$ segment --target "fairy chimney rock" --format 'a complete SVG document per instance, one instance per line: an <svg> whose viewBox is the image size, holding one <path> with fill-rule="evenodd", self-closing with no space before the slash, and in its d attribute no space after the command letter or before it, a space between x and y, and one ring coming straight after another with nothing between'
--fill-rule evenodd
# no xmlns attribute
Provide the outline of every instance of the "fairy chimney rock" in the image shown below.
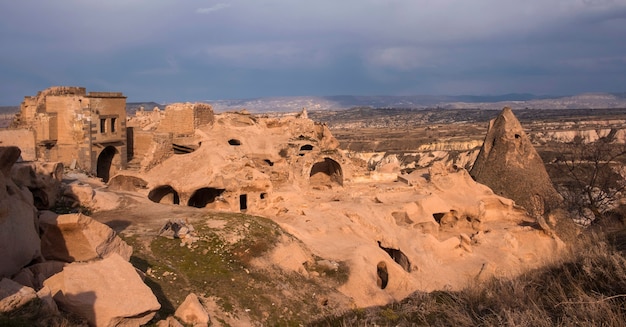
<svg viewBox="0 0 626 327"><path fill-rule="evenodd" d="M521 125L509 107L505 107L501 112L498 117L490 121L489 128L482 147L469 174L478 182L487 185L496 193L514 200L518 204L526 208L529 213L535 217L540 216L554 208L559 206L561 198L555 189L548 175L542 160L528 138Z"/></svg>

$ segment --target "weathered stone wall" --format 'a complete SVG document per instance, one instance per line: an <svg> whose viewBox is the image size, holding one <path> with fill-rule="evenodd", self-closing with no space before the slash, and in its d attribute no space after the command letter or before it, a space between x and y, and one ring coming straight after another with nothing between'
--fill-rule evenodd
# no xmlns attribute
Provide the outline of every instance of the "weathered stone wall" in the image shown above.
<svg viewBox="0 0 626 327"><path fill-rule="evenodd" d="M90 109L92 113L92 124L96 124L96 133L92 134L92 142L96 143L105 142L111 142L126 141L126 120L125 103L126 101L124 97L108 97L96 98L90 97L89 99ZM94 93L92 92L90 96Z"/></svg>
<svg viewBox="0 0 626 327"><path fill-rule="evenodd" d="M212 123L214 119L213 111L211 105L200 103L176 103L166 107L164 117L161 121L156 131L174 133L174 136L181 136L194 134L196 128L200 126Z"/></svg>
<svg viewBox="0 0 626 327"><path fill-rule="evenodd" d="M18 130L0 130L0 146L8 146L6 145L17 146L21 151L21 159L25 161L33 161L37 159L35 147L35 137L33 131L25 129L20 129Z"/></svg>
<svg viewBox="0 0 626 327"><path fill-rule="evenodd" d="M214 121L214 115L211 105L198 103L193 106L194 116L194 129L204 125L212 124Z"/></svg>
<svg viewBox="0 0 626 327"><path fill-rule="evenodd" d="M93 173L97 170L112 163L111 169L124 169L127 162L126 110L126 99L121 92L91 92L87 95L84 87L52 87L40 92L35 97L26 97L22 103L21 110L14 126L34 130L36 157L48 161L59 161L66 165L71 167L75 164L80 168ZM99 163L100 155L108 147L114 148L116 156L111 160ZM109 151L107 157L111 157L111 151Z"/></svg>
<svg viewBox="0 0 626 327"><path fill-rule="evenodd" d="M83 129L83 119L87 117L83 116L82 106L83 98L79 96L48 96L45 101L45 110L49 113L56 113L57 117L57 144L74 145L82 144L85 136L85 132Z"/></svg>
<svg viewBox="0 0 626 327"><path fill-rule="evenodd" d="M141 163L141 167L145 167L146 171L150 169L172 155L173 153L172 146L173 138L171 133L152 133L148 135L152 138L149 142L149 145L144 151L142 147L142 151L145 153L142 157ZM140 141L145 147L146 136L142 135Z"/></svg>
<svg viewBox="0 0 626 327"><path fill-rule="evenodd" d="M157 129L158 132L166 132L175 133L175 135L190 135L194 133L194 117L192 108L182 107L175 107L167 106L165 112L165 117L161 121L160 125Z"/></svg>
<svg viewBox="0 0 626 327"><path fill-rule="evenodd" d="M133 140L133 158L140 160L146 156L149 152L151 148L153 139L153 132L147 131L135 130Z"/></svg>

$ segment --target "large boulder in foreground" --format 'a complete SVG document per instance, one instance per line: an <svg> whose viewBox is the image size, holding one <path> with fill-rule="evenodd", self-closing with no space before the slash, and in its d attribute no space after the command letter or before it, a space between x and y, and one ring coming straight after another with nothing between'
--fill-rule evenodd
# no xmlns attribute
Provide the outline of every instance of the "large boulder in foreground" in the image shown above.
<svg viewBox="0 0 626 327"><path fill-rule="evenodd" d="M55 206L61 194L61 182L63 178L63 164L59 162L18 162L11 168L11 177L15 182L18 185L27 187L33 194L34 204L38 209L49 209Z"/></svg>
<svg viewBox="0 0 626 327"><path fill-rule="evenodd" d="M113 254L102 260L85 263L72 263L65 267L63 271L51 277L44 282L44 286L49 288L56 303L62 309L87 319L91 326L139 326L145 324L153 318L160 305L149 287L145 285L133 266L123 258L115 254Z"/></svg>
<svg viewBox="0 0 626 327"><path fill-rule="evenodd" d="M497 194L511 199L523 207L534 217L539 217L553 209L560 206L562 199L555 189L548 175L542 160L528 138L521 125L509 107L505 107L496 119L491 121L482 148L469 174L478 182L487 185Z"/></svg>
<svg viewBox="0 0 626 327"><path fill-rule="evenodd" d="M18 147L0 147L0 277L9 277L20 270L30 262L40 256L40 242L36 223L36 209L33 205L32 195L27 188L18 186L9 176L12 167L18 159L21 153Z"/></svg>
<svg viewBox="0 0 626 327"><path fill-rule="evenodd" d="M39 222L41 231L41 246L43 256L48 260L56 260L68 262L81 261L86 261L105 257L115 252L127 261L132 254L132 248L121 239L116 234L110 227L82 214L72 214L58 215L52 212L45 211L40 214Z"/></svg>

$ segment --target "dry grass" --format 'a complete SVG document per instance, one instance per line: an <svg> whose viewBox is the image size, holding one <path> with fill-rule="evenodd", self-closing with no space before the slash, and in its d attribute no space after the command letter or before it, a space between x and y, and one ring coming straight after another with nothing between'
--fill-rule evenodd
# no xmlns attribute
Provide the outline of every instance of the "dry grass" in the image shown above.
<svg viewBox="0 0 626 327"><path fill-rule="evenodd" d="M528 272L512 280L493 279L477 285L473 285L460 292L440 291L429 293L416 293L401 302L384 306L353 311L339 317L329 318L315 323L313 326L517 326L626 326L626 258L622 244L614 244L611 240L623 240L626 236L626 231L623 227L605 234L588 233L573 248L571 255L564 259L561 263Z"/></svg>

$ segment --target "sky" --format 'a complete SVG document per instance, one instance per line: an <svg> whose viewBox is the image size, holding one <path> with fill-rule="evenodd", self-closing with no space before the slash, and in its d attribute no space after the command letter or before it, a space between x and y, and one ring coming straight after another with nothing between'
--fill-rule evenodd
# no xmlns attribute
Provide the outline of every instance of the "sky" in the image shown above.
<svg viewBox="0 0 626 327"><path fill-rule="evenodd" d="M363 95L494 95L510 93L531 93L539 95L569 95L587 92L626 92L626 0L216 0L0 0L0 105L18 105L24 97L54 85L84 86L89 91L123 92L130 102L142 101L171 102L285 96Z"/></svg>

